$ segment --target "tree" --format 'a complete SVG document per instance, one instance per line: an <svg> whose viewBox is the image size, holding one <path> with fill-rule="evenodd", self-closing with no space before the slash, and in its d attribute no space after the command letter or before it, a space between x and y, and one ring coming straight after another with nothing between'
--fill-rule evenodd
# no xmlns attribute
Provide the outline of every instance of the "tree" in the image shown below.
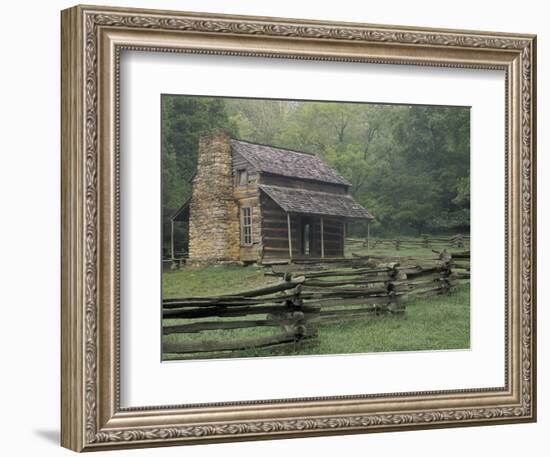
<svg viewBox="0 0 550 457"><path fill-rule="evenodd" d="M214 127L225 127L233 135L244 140L313 153L333 167L352 184L351 190L352 196L376 217L373 226L377 235L432 232L468 231L470 222L469 174L470 170L470 112L468 108L453 107L326 102L306 102L279 100L227 99L200 97L166 96L163 100L163 208L178 208L190 195L190 179L196 167L196 153L199 135L205 130ZM357 224L354 233L362 236L366 234L366 224Z"/></svg>
<svg viewBox="0 0 550 457"><path fill-rule="evenodd" d="M161 126L162 190L163 230L163 244L166 252L170 241L170 217L191 195L191 180L196 170L199 138L204 132L216 127L228 130L231 135L238 136L237 124L229 120L224 99L218 98L171 95L162 95L161 100ZM184 228L178 225L178 231L176 239L185 239Z"/></svg>
<svg viewBox="0 0 550 457"><path fill-rule="evenodd" d="M289 115L293 108L294 102L275 100L239 99L226 99L227 112L229 113L232 121L239 126L239 132L243 137L241 138L263 144L272 144L281 131L285 126Z"/></svg>

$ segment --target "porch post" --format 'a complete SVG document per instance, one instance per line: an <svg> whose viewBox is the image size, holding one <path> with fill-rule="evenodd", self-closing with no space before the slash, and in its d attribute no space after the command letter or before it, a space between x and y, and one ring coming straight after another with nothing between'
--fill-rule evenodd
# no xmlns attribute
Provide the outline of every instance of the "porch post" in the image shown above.
<svg viewBox="0 0 550 457"><path fill-rule="evenodd" d="M321 216L320 221L321 239L321 258L323 258L325 257L324 248L324 221L323 216Z"/></svg>
<svg viewBox="0 0 550 457"><path fill-rule="evenodd" d="M174 221L175 220L171 219L171 236L170 240L171 248L171 258L173 261L175 257L174 248Z"/></svg>
<svg viewBox="0 0 550 457"><path fill-rule="evenodd" d="M288 237L288 243L289 255L289 259L292 259L292 247L291 232L291 228L290 213L287 212L287 217Z"/></svg>

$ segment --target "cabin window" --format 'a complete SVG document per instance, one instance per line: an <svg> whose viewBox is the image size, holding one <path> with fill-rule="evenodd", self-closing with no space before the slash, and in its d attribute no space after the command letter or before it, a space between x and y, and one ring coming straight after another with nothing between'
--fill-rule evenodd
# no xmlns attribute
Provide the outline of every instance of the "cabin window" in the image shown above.
<svg viewBox="0 0 550 457"><path fill-rule="evenodd" d="M239 170L238 171L238 185L241 186L247 186L248 182L248 178L247 171L246 169L241 169Z"/></svg>
<svg viewBox="0 0 550 457"><path fill-rule="evenodd" d="M242 207L241 210L241 245L248 246L252 245L252 207Z"/></svg>

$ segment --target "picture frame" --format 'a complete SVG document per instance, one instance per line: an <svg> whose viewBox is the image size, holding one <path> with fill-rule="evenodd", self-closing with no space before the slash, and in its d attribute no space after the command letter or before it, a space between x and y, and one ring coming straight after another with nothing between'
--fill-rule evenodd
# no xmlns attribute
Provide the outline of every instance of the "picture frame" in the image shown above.
<svg viewBox="0 0 550 457"><path fill-rule="evenodd" d="M389 431L526 422L536 421L536 37L532 35L377 25L88 6L76 6L61 12L62 80L61 120L62 189L61 446L80 451ZM173 405L121 407L120 350L120 233L120 57L127 50L162 53L191 53L210 55L421 66L504 71L505 75L505 228L505 297L504 387L370 394L363 392L342 397L327 396L218 402L180 405L175 397Z"/></svg>

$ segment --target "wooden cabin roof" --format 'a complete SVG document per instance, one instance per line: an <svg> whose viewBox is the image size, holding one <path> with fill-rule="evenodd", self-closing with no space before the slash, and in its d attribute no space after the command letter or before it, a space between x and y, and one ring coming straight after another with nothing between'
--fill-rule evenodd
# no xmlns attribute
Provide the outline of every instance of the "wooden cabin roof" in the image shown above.
<svg viewBox="0 0 550 457"><path fill-rule="evenodd" d="M352 186L349 182L315 155L271 146L257 144L239 140L231 139L231 147L234 152L238 152L246 160L259 171L272 174L294 178L304 179L335 184L339 184L347 186Z"/></svg>
<svg viewBox="0 0 550 457"><path fill-rule="evenodd" d="M362 206L356 202L351 196L293 188L283 187L268 185L259 185L260 189L264 192L278 205L286 212L333 216L343 217L357 219L373 219L369 212Z"/></svg>

